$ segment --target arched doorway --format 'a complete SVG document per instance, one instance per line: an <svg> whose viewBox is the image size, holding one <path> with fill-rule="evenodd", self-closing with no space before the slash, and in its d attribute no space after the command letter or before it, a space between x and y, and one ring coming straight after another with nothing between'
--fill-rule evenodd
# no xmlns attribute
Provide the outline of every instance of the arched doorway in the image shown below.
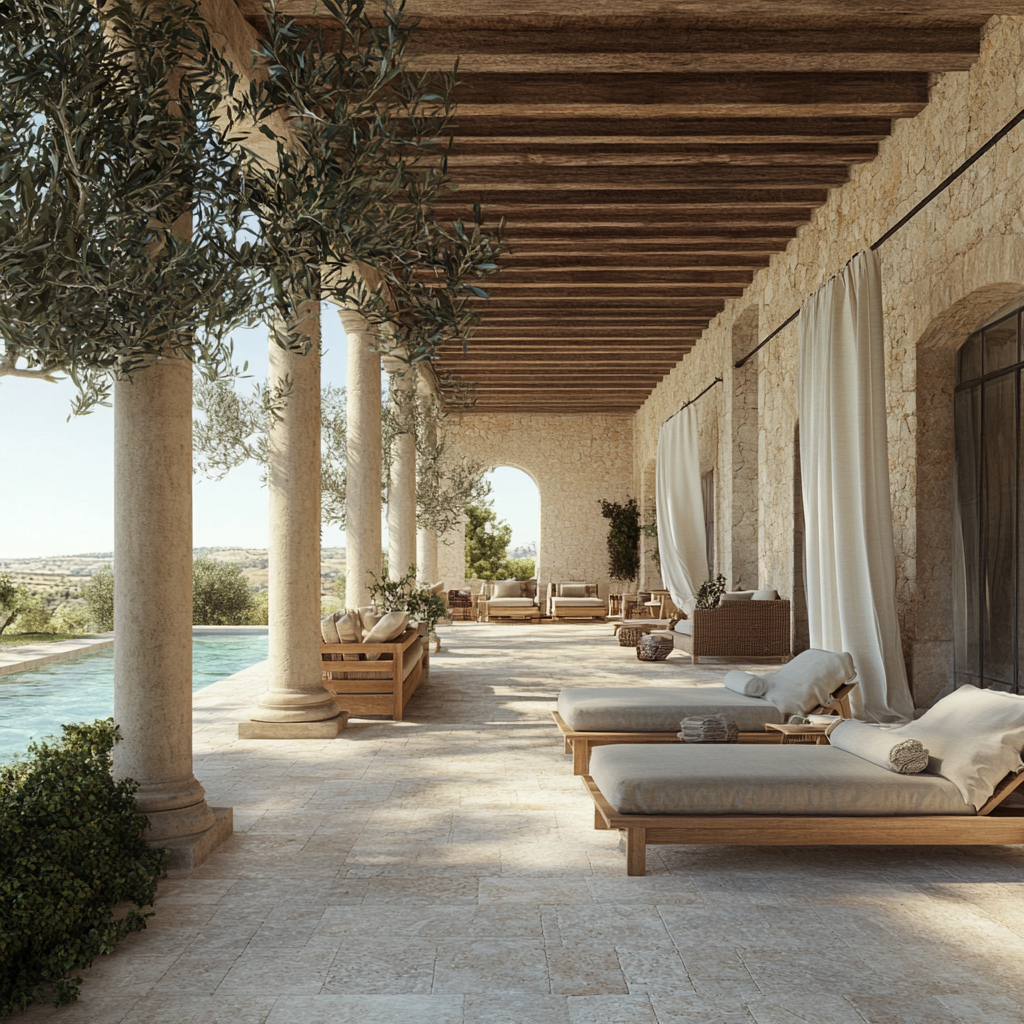
<svg viewBox="0 0 1024 1024"><path fill-rule="evenodd" d="M541 506L538 485L528 473L510 466L497 466L484 476L491 488L490 503L498 521L504 521L511 529L511 537L508 544L507 555L510 560L534 559L533 577L539 572Z"/></svg>
<svg viewBox="0 0 1024 1024"><path fill-rule="evenodd" d="M1024 576L1021 554L1024 518L1019 509L1022 477L1021 404L1024 358L1021 335L1024 306L974 332L957 352L954 400L954 453L955 479L953 565L954 672L956 685L968 684L1022 693L1020 666L1024 618L1021 614L1021 586Z"/></svg>

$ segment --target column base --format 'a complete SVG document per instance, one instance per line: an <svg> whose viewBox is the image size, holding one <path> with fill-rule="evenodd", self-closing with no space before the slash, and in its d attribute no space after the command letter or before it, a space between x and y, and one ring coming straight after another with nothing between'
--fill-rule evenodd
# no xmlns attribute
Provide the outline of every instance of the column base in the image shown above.
<svg viewBox="0 0 1024 1024"><path fill-rule="evenodd" d="M346 727L349 716L349 712L341 712L336 716L326 720L306 722L270 722L250 721L239 723L238 728L239 739L333 739Z"/></svg>
<svg viewBox="0 0 1024 1024"><path fill-rule="evenodd" d="M164 849L168 851L164 866L168 873L190 872L196 869L207 859L214 849L226 840L233 833L233 809L213 807L214 824L203 832L173 840L149 841L151 847Z"/></svg>

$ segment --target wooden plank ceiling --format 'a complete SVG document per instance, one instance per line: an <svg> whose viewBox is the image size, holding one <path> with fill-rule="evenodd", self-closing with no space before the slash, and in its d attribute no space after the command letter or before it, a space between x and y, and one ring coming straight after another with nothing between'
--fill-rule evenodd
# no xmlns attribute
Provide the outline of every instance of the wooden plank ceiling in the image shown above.
<svg viewBox="0 0 1024 1024"><path fill-rule="evenodd" d="M417 46L423 66L448 66L460 58L459 106L450 168L461 187L457 215L478 198L490 223L504 216L512 255L493 285L468 352L442 350L438 369L475 386L477 412L626 412L635 410L697 340L708 323L795 234L854 164L872 160L896 118L915 116L927 102L930 73L967 69L978 56L980 28L993 13L1020 13L1020 1L871 3L830 0L719 0L552 3L533 0L408 0L407 11L421 19ZM290 15L315 17L313 0L279 4ZM243 14L259 29L260 17L253 0L236 0Z"/></svg>

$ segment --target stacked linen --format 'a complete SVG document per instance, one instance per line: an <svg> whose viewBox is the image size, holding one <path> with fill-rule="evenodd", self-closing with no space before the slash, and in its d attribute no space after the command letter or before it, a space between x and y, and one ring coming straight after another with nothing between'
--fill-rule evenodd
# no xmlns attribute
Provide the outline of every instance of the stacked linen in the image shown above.
<svg viewBox="0 0 1024 1024"><path fill-rule="evenodd" d="M684 718L680 722L681 731L677 734L679 739L685 743L736 743L738 739L738 729L735 723L722 714L715 714L705 716Z"/></svg>

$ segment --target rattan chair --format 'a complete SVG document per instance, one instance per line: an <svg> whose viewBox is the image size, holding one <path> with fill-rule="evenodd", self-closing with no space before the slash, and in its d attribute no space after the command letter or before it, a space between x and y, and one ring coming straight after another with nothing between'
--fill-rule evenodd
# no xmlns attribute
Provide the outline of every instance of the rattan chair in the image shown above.
<svg viewBox="0 0 1024 1024"><path fill-rule="evenodd" d="M694 664L701 658L734 659L748 661L769 660L788 661L791 656L791 607L789 601L780 599L764 601L726 601L714 610L695 610L687 620L692 624L690 634L674 633L675 647L689 654Z"/></svg>

